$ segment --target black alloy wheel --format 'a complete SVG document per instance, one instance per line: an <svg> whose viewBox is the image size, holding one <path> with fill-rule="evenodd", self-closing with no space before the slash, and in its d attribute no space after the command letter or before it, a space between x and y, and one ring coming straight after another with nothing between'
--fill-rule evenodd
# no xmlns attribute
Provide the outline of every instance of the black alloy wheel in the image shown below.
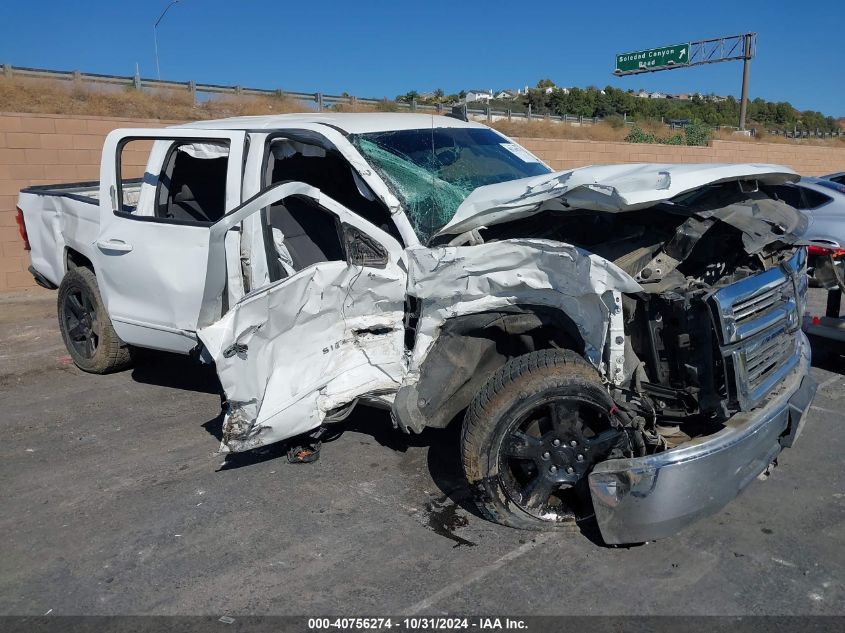
<svg viewBox="0 0 845 633"><path fill-rule="evenodd" d="M621 457L628 439L624 431L611 426L606 410L596 403L573 395L547 396L538 401L532 402L530 408L514 421L503 439L499 454L499 476L501 484L511 501L527 513L541 520L564 521L582 518L590 512L587 483L587 476L594 465L616 453Z"/></svg>
<svg viewBox="0 0 845 633"><path fill-rule="evenodd" d="M64 308L63 313L65 321L64 325L70 344L79 356L89 360L95 356L99 342L100 334L100 329L93 300L88 290L83 287L76 287L64 295Z"/></svg>

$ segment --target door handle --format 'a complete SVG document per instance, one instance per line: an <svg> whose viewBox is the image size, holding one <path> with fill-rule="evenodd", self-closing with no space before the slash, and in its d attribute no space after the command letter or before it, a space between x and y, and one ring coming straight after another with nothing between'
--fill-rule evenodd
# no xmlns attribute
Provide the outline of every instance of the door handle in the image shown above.
<svg viewBox="0 0 845 633"><path fill-rule="evenodd" d="M118 239L112 239L104 241L97 241L96 244L101 250L108 251L129 252L133 250L133 246L130 244Z"/></svg>

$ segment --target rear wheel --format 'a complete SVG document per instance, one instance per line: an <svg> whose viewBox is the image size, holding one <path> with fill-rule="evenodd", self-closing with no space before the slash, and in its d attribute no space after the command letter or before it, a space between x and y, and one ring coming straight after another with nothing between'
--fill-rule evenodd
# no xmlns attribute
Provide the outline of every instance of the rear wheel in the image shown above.
<svg viewBox="0 0 845 633"><path fill-rule="evenodd" d="M68 352L76 365L85 372L102 374L126 368L130 362L129 350L116 334L103 304L94 273L89 269L80 267L68 271L61 283L58 292L58 316L61 333Z"/></svg>
<svg viewBox="0 0 845 633"><path fill-rule="evenodd" d="M542 350L513 359L491 377L468 408L464 422L462 441L464 469L481 511L493 521L523 529L568 529L593 513L587 478L594 465L603 460L632 455L629 438L615 417L615 406L594 368L573 352L566 350Z"/></svg>

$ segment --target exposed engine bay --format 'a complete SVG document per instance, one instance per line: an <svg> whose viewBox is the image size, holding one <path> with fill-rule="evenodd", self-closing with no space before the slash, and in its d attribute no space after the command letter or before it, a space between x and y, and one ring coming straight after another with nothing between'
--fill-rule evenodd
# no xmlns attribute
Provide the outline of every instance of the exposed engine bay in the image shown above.
<svg viewBox="0 0 845 633"><path fill-rule="evenodd" d="M527 217L478 229L471 235L476 244L518 237L567 242L614 263L638 282L644 291L623 295L626 383L609 387L634 440L634 453L643 454L672 448L689 440L717 432L730 417L761 402L741 393L747 381L758 385L774 376L794 349L790 336L797 327L796 308L802 300L795 282L801 271L787 273L788 284L781 280L732 306L743 310L728 327L736 328L742 320L763 320L759 328L771 327L778 336L762 344L764 353L755 356L741 368L736 366L738 344L723 327L718 301L713 299L720 291L762 272L786 270L802 249L794 245L807 223L804 216L766 191L766 186L752 180L720 183L704 187L650 207L620 213L568 208L556 205Z"/></svg>

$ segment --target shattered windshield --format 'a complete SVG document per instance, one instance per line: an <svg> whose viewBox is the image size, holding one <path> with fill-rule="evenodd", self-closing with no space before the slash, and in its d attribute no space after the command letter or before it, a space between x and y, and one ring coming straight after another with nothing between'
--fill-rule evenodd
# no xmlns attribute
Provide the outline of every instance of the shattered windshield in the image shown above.
<svg viewBox="0 0 845 633"><path fill-rule="evenodd" d="M452 218L460 205L472 191L481 186L552 172L520 146L510 142L492 130L481 128L431 128L360 134L352 137L353 143L393 190L404 204L410 220L421 242L425 243Z"/></svg>

